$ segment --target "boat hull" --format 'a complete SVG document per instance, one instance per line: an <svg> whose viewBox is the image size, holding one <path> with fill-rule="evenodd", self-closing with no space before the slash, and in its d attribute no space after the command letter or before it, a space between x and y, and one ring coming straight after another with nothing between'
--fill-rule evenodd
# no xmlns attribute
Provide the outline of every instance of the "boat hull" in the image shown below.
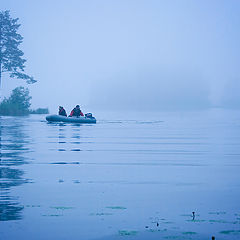
<svg viewBox="0 0 240 240"><path fill-rule="evenodd" d="M75 117L67 117L59 115L48 115L46 118L47 121L50 122L61 122L78 123L96 123L96 119L94 117L92 118L88 118L83 116Z"/></svg>

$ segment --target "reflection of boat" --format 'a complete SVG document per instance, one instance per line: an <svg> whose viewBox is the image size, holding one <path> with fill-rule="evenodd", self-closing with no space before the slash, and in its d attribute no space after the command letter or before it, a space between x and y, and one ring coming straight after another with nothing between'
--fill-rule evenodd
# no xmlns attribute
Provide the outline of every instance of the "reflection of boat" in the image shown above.
<svg viewBox="0 0 240 240"><path fill-rule="evenodd" d="M96 123L96 121L95 117L88 117L84 116L74 117L67 117L59 115L48 115L46 118L47 121L52 122L62 122L79 123Z"/></svg>

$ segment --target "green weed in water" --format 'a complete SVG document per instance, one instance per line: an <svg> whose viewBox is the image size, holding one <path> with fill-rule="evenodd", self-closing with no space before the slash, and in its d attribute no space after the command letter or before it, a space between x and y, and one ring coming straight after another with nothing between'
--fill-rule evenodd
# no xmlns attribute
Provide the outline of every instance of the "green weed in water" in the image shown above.
<svg viewBox="0 0 240 240"><path fill-rule="evenodd" d="M41 216L52 217L59 217L64 215L61 214L50 214L48 215L46 214Z"/></svg>
<svg viewBox="0 0 240 240"><path fill-rule="evenodd" d="M151 232L157 232L161 230L159 229L149 229L146 231Z"/></svg>
<svg viewBox="0 0 240 240"><path fill-rule="evenodd" d="M187 235L194 235L198 233L194 232L188 231L190 232L182 232L182 234Z"/></svg>
<svg viewBox="0 0 240 240"><path fill-rule="evenodd" d="M114 215L111 213L92 213L89 215L94 216L105 216Z"/></svg>
<svg viewBox="0 0 240 240"><path fill-rule="evenodd" d="M73 209L73 207L65 207L61 206L57 206L55 207L49 207L51 208L59 210L64 210Z"/></svg>
<svg viewBox="0 0 240 240"><path fill-rule="evenodd" d="M223 220L209 220L209 222L214 223L226 223L235 224L238 222L231 222Z"/></svg>
<svg viewBox="0 0 240 240"><path fill-rule="evenodd" d="M124 236L134 236L139 232L135 231L131 231L123 230L119 230L118 233L119 235Z"/></svg>
<svg viewBox="0 0 240 240"><path fill-rule="evenodd" d="M80 181L79 180L75 180L72 182L76 183L80 183Z"/></svg>
<svg viewBox="0 0 240 240"><path fill-rule="evenodd" d="M113 209L116 210L114 209L118 210L122 210L127 209L126 207L116 206L109 206L105 208Z"/></svg>
<svg viewBox="0 0 240 240"><path fill-rule="evenodd" d="M222 234L232 234L236 235L240 234L240 230L226 230L224 231L219 232Z"/></svg>
<svg viewBox="0 0 240 240"><path fill-rule="evenodd" d="M165 236L164 239L181 239L181 240L185 238L182 236Z"/></svg>
<svg viewBox="0 0 240 240"><path fill-rule="evenodd" d="M158 229L149 229L146 231L151 232L164 232L168 230L166 229L162 229L164 230Z"/></svg>
<svg viewBox="0 0 240 240"><path fill-rule="evenodd" d="M214 215L212 214L217 215L222 215L227 213L223 211L218 211L220 212L210 212L207 214L211 214Z"/></svg>
<svg viewBox="0 0 240 240"><path fill-rule="evenodd" d="M185 220L188 222L205 222L207 220Z"/></svg>
<svg viewBox="0 0 240 240"><path fill-rule="evenodd" d="M39 205L27 205L24 207L42 207Z"/></svg>
<svg viewBox="0 0 240 240"><path fill-rule="evenodd" d="M189 217L193 217L193 215L191 214L182 214L179 216ZM195 218L196 216L200 216L201 215L195 214Z"/></svg>

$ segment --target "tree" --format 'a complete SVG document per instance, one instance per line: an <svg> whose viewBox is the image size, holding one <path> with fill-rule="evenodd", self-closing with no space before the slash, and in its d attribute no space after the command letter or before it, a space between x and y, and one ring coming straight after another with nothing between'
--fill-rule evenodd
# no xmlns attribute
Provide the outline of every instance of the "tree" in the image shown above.
<svg viewBox="0 0 240 240"><path fill-rule="evenodd" d="M26 60L22 58L24 54L19 48L19 46L22 42L23 38L17 31L20 26L18 23L18 18L14 19L10 17L10 11L0 11L0 87L1 85L2 72L8 72L10 75L10 77L17 77L15 78L26 80L27 83L33 83L37 81L33 77L28 75L24 73L25 64Z"/></svg>
<svg viewBox="0 0 240 240"><path fill-rule="evenodd" d="M26 87L26 89L23 87L18 87L13 90L11 95L8 99L6 98L1 102L0 107L0 115L25 115L29 114L29 108L31 105L30 101L32 97L30 96L29 95L29 91Z"/></svg>

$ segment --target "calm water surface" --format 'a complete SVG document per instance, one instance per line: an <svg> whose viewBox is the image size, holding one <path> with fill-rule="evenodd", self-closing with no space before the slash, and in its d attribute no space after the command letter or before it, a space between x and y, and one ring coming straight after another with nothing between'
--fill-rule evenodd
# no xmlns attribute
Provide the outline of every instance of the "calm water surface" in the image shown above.
<svg viewBox="0 0 240 240"><path fill-rule="evenodd" d="M1 117L0 146L0 240L25 239L59 239L204 239L210 239L213 235L220 239L240 239L240 111L214 110L190 112L130 113L97 113L98 124L48 124L42 114L28 117Z"/></svg>

